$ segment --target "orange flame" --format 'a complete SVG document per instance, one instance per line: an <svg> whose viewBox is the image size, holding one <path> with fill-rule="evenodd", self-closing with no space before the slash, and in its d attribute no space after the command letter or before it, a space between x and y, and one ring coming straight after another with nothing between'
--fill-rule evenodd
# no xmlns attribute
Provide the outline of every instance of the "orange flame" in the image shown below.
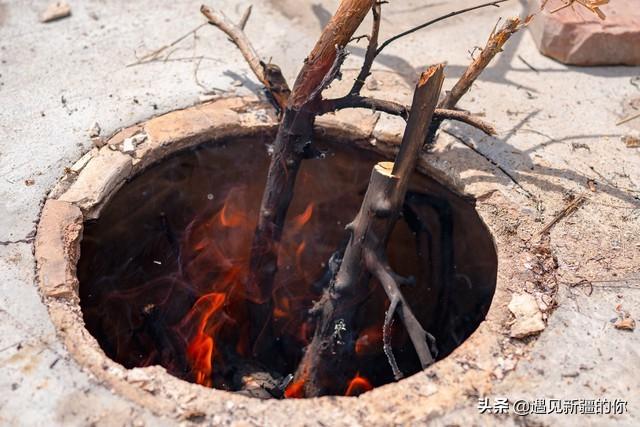
<svg viewBox="0 0 640 427"><path fill-rule="evenodd" d="M276 301L276 305L274 308L273 313L273 317L276 319L287 317L289 312L290 312L290 301L288 298L284 297Z"/></svg>
<svg viewBox="0 0 640 427"><path fill-rule="evenodd" d="M253 233L256 226L257 213L250 209L252 201L244 187L238 187L230 190L216 211L207 211L192 221L187 229L185 238L182 243L182 265L192 291L200 297L182 320L179 327L187 345L187 360L191 369L191 374L199 384L210 386L214 383L214 368L226 362L226 357L234 357L221 350L233 347L238 356L248 356L254 343L250 342L250 306L246 302L259 303L266 299L258 285L251 280L249 267ZM303 232L311 229L315 204L309 203L303 212L291 218L291 222L277 248L278 256L278 267L283 273L270 294L274 302L272 313L278 332L304 343L308 343L311 326L303 321L306 310L302 309L311 296L309 286L322 270L319 264L307 265L306 258L316 259L317 249L312 240L304 241ZM303 397L304 381L287 388L287 397Z"/></svg>
<svg viewBox="0 0 640 427"><path fill-rule="evenodd" d="M212 293L199 298L194 305L190 314L196 313L201 315L195 335L187 347L187 356L191 364L195 379L197 383L207 386L211 386L212 360L215 354L215 344L212 335L206 331L209 320L223 305L225 300L225 295L221 293Z"/></svg>
<svg viewBox="0 0 640 427"><path fill-rule="evenodd" d="M302 241L298 246L295 251L295 260L296 270L298 274L302 277L306 279L305 270L302 264L302 257L304 253L306 246L306 242Z"/></svg>
<svg viewBox="0 0 640 427"><path fill-rule="evenodd" d="M355 377L350 381L344 396L357 396L370 390L374 388L369 381L365 377L360 376L358 372Z"/></svg>
<svg viewBox="0 0 640 427"><path fill-rule="evenodd" d="M229 208L229 201L227 200L221 210L219 214L219 219L222 226L227 227L237 227L241 225L245 222L245 219L241 213L234 213L236 212L229 213L227 212Z"/></svg>
<svg viewBox="0 0 640 427"><path fill-rule="evenodd" d="M304 380L299 380L290 384L286 389L284 394L285 398L304 398Z"/></svg>
<svg viewBox="0 0 640 427"><path fill-rule="evenodd" d="M299 229L303 227L304 225L308 223L312 216L313 212L313 203L309 203L303 213L297 216L292 220L295 228Z"/></svg>

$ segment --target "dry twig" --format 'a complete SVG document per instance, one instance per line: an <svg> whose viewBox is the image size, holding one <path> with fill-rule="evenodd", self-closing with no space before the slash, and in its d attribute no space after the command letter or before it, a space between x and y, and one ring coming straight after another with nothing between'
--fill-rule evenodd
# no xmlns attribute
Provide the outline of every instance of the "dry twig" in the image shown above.
<svg viewBox="0 0 640 427"><path fill-rule="evenodd" d="M401 38L411 34L417 31L449 18L479 9L492 6L496 7L500 7L500 3L503 3L509 0L498 0L463 9L449 13L412 28L388 39L380 45L376 52L375 56L379 55L382 51L382 50L395 41Z"/></svg>
<svg viewBox="0 0 640 427"><path fill-rule="evenodd" d="M252 6L250 5L246 9L238 23L238 27L242 30L244 30L251 15L252 11Z"/></svg>
<svg viewBox="0 0 640 427"><path fill-rule="evenodd" d="M555 216L552 220L532 237L537 237L545 234L549 232L559 221L575 212L587 199L585 195L580 195Z"/></svg>
<svg viewBox="0 0 640 427"><path fill-rule="evenodd" d="M202 28L207 25L205 24L207 23L199 25L183 35L172 42L157 49L141 57L136 62L126 65L129 67L140 65L156 61L166 60L171 53L167 54L163 60L161 55L170 48L175 46L190 36L195 34Z"/></svg>
<svg viewBox="0 0 640 427"><path fill-rule="evenodd" d="M640 118L640 112L636 114L633 114L623 119L616 123L616 126L618 126L626 123L636 119Z"/></svg>
<svg viewBox="0 0 640 427"><path fill-rule="evenodd" d="M490 35L486 44L479 55L474 59L454 86L446 95L438 105L439 108L454 109L459 101L468 91L476 80L485 69L497 53L501 52L503 47L512 35L519 30L522 26L527 24L530 18L527 18L523 24L519 18L511 18L498 30L494 29ZM434 120L427 139L427 144L433 141L438 130L442 120Z"/></svg>
<svg viewBox="0 0 640 427"><path fill-rule="evenodd" d="M201 12L207 19L210 24L217 27L227 35L240 51L253 72L258 79L270 93L273 98L281 110L285 108L290 92L288 85L279 67L274 64L267 64L262 61L248 38L243 30L250 15L250 8L247 9L238 25L229 20L223 12L201 5Z"/></svg>
<svg viewBox="0 0 640 427"><path fill-rule="evenodd" d="M566 8L571 7L576 3L586 8L591 12L598 16L601 20L605 20L606 16L599 7L608 4L610 0L563 0L565 4L555 9L550 11L551 14L555 13ZM548 0L545 0L543 3L541 9L545 7Z"/></svg>
<svg viewBox="0 0 640 427"><path fill-rule="evenodd" d="M382 4L379 0L374 0L374 3L372 7L373 23L371 34L369 37L369 43L365 54L365 58L359 74L356 79L352 88L349 93L351 95L359 95L364 84L365 84L366 80L371 73L371 68L376 56L376 49L377 51L381 19L381 8Z"/></svg>
<svg viewBox="0 0 640 427"><path fill-rule="evenodd" d="M477 56L467 68L458 81L450 91L448 91L446 97L439 103L438 107L442 108L453 109L461 98L468 90L491 61L502 49L511 36L523 26L520 18L511 18L498 30L492 32L485 46L481 51L480 55Z"/></svg>
<svg viewBox="0 0 640 427"><path fill-rule="evenodd" d="M348 108L360 108L369 109L401 117L405 120L409 117L410 107L395 102L368 97L349 95L341 98L323 100L317 113L320 115ZM434 120L453 120L462 122L474 127L482 131L488 135L495 135L496 131L492 124L485 121L478 117L464 111L438 108L434 112Z"/></svg>

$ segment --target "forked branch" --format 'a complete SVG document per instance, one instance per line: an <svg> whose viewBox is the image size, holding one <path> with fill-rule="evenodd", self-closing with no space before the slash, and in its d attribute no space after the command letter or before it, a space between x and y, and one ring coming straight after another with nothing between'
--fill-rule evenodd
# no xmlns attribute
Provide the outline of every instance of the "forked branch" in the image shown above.
<svg viewBox="0 0 640 427"><path fill-rule="evenodd" d="M210 23L226 33L236 45L254 73L269 91L282 113L279 127L273 146L273 151L261 204L258 222L252 243L250 259L250 276L244 287L253 297L250 341L253 347L253 356L259 359L263 355L268 356L273 341L271 337L271 299L273 282L277 269L277 255L278 247L301 161L308 154L316 115L315 106L321 99L323 89L337 76L344 54L344 48L372 6L373 0L343 0L323 31L300 71L291 91L278 66L265 64L260 58L240 26L234 24L221 12L202 5L201 10Z"/></svg>
<svg viewBox="0 0 640 427"><path fill-rule="evenodd" d="M372 273L379 279L390 301L390 308L383 328L384 348L395 377L403 376L399 370L388 339L390 323L396 307L424 368L434 361L429 348L428 338L398 288L398 276L390 270L385 261L387 242L398 219L412 173L429 128L444 79L443 65L436 65L423 73L418 83L402 144L395 163L381 162L375 166L359 212L353 222L347 226L351 236L336 276L312 312L318 316L313 339L306 349L295 376L294 385L303 388L306 398L337 392L331 388L347 378L335 378L336 372L347 376L354 373L335 365L346 363L354 357L354 336L344 337L354 333L355 308L366 291ZM322 380L328 377L334 380L332 384L327 384Z"/></svg>
<svg viewBox="0 0 640 427"><path fill-rule="evenodd" d="M280 69L277 65L263 62L243 30L250 15L251 8L248 8L241 19L238 25L234 23L221 11L202 5L201 12L207 19L210 24L215 26L225 33L240 51L253 72L258 79L265 87L269 92L281 110L285 109L290 92L289 87Z"/></svg>
<svg viewBox="0 0 640 427"><path fill-rule="evenodd" d="M421 363L422 367L425 368L433 363L434 359L430 349L429 343L433 338L425 331L413 312L402 294L400 287L395 275L385 259L381 259L379 255L369 249L364 252L364 258L366 267L381 284L390 301L390 305L385 316L385 323L391 319L399 306L398 313L407 331ZM404 375L399 371L388 339L384 343L384 351L394 372L394 377L399 380ZM383 329L383 341L388 332Z"/></svg>

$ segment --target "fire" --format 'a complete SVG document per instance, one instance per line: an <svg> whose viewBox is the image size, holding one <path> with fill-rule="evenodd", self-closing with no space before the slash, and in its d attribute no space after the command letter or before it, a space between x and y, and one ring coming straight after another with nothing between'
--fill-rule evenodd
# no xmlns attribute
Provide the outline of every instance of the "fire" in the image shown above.
<svg viewBox="0 0 640 427"><path fill-rule="evenodd" d="M298 380L298 381L291 383L286 389L284 394L286 398L304 398L304 380Z"/></svg>
<svg viewBox="0 0 640 427"><path fill-rule="evenodd" d="M293 219L293 223L295 228L299 229L301 228L308 223L312 216L313 212L313 203L309 203L306 208L304 212Z"/></svg>
<svg viewBox="0 0 640 427"><path fill-rule="evenodd" d="M231 213L227 212L229 209L229 200L227 199L224 205L219 214L219 220L221 225L225 227L237 227L243 225L247 221L243 214L239 212L233 212Z"/></svg>
<svg viewBox="0 0 640 427"><path fill-rule="evenodd" d="M341 182L339 191L326 180L310 179L293 200L279 241L274 243L278 256L272 286L268 287L255 280L251 270L253 238L260 215L261 181L241 171L228 176L216 174L193 187L180 190L178 202L159 217L156 204L149 203L149 220L131 231L130 248L122 247L123 256L113 264L113 277L103 278L110 286L101 287L102 277L85 294L88 308L85 319L98 337L105 337L105 350L127 367L157 365L165 367L170 374L201 385L231 391L249 390L242 377L256 373L256 384L272 386L300 369L300 359L313 338L318 320L312 309L330 284L338 257L332 257L348 236L340 225L351 219L359 207L363 182L357 183L360 178ZM357 304L347 308L355 313L355 322L343 338L350 347L348 356L330 363L330 368L311 383L311 376L296 378L284 391L273 395L295 398L309 397L316 384L321 394L358 395L391 378L387 365L368 368L369 364L384 362L382 327L386 297L382 288L373 283ZM392 341L406 340L401 323L396 321L398 334L391 334ZM405 252L393 248L390 255L400 258ZM316 170L311 162L308 170ZM175 175L189 174L188 170Z"/></svg>
<svg viewBox="0 0 640 427"><path fill-rule="evenodd" d="M144 311L137 327L149 330L150 339L158 350L143 363L154 364L160 359L170 372L207 387L218 387L234 391L243 386L234 377L239 367L250 366L255 356L253 333L256 328L251 322L255 317L251 310L262 301L259 284L251 283L250 260L253 236L258 216L254 198L246 188L236 186L214 204L210 204L189 223L182 234L176 233L176 270L172 277L149 283L143 288L121 293L121 298L143 298L152 308ZM308 344L313 333L313 323L308 319L309 308L320 295L316 282L326 273L321 261L327 259L335 247L335 243L326 243L327 237L320 232L319 222L314 220L316 205L309 203L289 218L278 246L278 271L270 296L273 334L286 346L296 348L300 345ZM370 328L368 335L359 339L355 349L359 355L369 347L381 343L380 328ZM305 398L305 378L292 382L283 393L285 398ZM356 376L349 384L345 393L350 396L369 390L371 386L364 377ZM288 369L295 369L295 358L300 355L297 350L274 355ZM337 382L338 392L345 385ZM290 372L273 372L285 375Z"/></svg>
<svg viewBox="0 0 640 427"><path fill-rule="evenodd" d="M285 297L277 301L273 311L273 317L277 319L287 317L289 312L290 312L290 299Z"/></svg>
<svg viewBox="0 0 640 427"><path fill-rule="evenodd" d="M212 365L211 361L213 354L214 341L211 337L202 333L197 335L189 345L187 349L187 354L191 362L193 372L195 376L195 383L211 387L211 378Z"/></svg>
<svg viewBox="0 0 640 427"><path fill-rule="evenodd" d="M221 309L225 300L225 295L218 293L213 293L200 297L185 320L189 319L193 316L200 316L195 335L187 347L187 356L191 365L195 380L199 384L211 386L212 361L215 355L215 343L212 335L208 330L209 322L213 315Z"/></svg>
<svg viewBox="0 0 640 427"><path fill-rule="evenodd" d="M302 258L306 248L306 243L307 242L303 241L298 246L295 252L295 260L296 270L299 275L304 278L306 278L305 270L302 263Z"/></svg>
<svg viewBox="0 0 640 427"><path fill-rule="evenodd" d="M248 302L260 302L259 288L249 283L249 261L252 237L256 224L257 215L246 207L251 203L249 195L243 188L234 188L227 194L218 210L205 213L191 223L186 232L182 250L182 269L198 298L189 312L183 319L178 328L186 343L186 354L191 374L198 384L212 387L214 374L214 360L224 363L231 347L237 356L246 357L250 352ZM309 246L305 240L301 239L302 231L313 217L314 204L309 202L304 211L291 219L291 226L286 228L279 250L279 271L290 272L276 285L272 296L275 303L272 314L279 334L287 334L297 341L307 342L308 324L303 322L306 302L311 300L308 286L312 283L315 272L304 267L302 260ZM288 391L288 397L301 397L303 383L291 385ZM222 346L231 344L223 350Z"/></svg>
<svg viewBox="0 0 640 427"><path fill-rule="evenodd" d="M355 344L355 351L357 355L362 356L372 354L379 352L383 344L382 329L382 325L369 327L363 330L358 337Z"/></svg>
<svg viewBox="0 0 640 427"><path fill-rule="evenodd" d="M350 381L344 396L357 396L370 390L374 388L369 381L365 377L360 376L358 372L355 377Z"/></svg>

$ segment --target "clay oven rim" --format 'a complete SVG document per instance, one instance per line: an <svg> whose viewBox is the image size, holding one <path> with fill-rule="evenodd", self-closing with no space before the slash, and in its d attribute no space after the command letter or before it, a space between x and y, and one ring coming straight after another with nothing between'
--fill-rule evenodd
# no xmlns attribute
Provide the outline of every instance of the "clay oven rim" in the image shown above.
<svg viewBox="0 0 640 427"><path fill-rule="evenodd" d="M280 401L276 400L263 401L189 383L172 376L160 367L126 369L106 356L93 336L85 329L78 298L78 282L75 271L84 221L98 216L101 208L127 180L150 165L175 152L208 141L276 132L277 120L270 106L253 98L226 98L161 115L117 132L100 148L94 148L71 167L50 194L45 203L35 242L38 286L58 334L75 360L85 369L114 391L160 415L188 418L194 414L209 416L230 414L233 408L243 408L243 417L265 417L273 410L289 407L312 414L321 406L337 413L348 406L350 413L362 405L382 408L395 402L409 404L417 414L452 409L471 391L491 382L491 369L461 369L456 360L471 359L480 365L487 363L493 366L505 320L505 307L508 296L504 270L515 268L499 262L496 290L487 318L469 338L448 357L422 372L398 382L379 387L357 398L335 397ZM316 131L326 137L372 147L383 154L389 154L400 141L401 135L377 130L377 114L370 120L354 120L338 114L318 118ZM419 169L455 191L448 171L440 169L426 155L421 158ZM490 231L493 220L480 203L478 212Z"/></svg>

